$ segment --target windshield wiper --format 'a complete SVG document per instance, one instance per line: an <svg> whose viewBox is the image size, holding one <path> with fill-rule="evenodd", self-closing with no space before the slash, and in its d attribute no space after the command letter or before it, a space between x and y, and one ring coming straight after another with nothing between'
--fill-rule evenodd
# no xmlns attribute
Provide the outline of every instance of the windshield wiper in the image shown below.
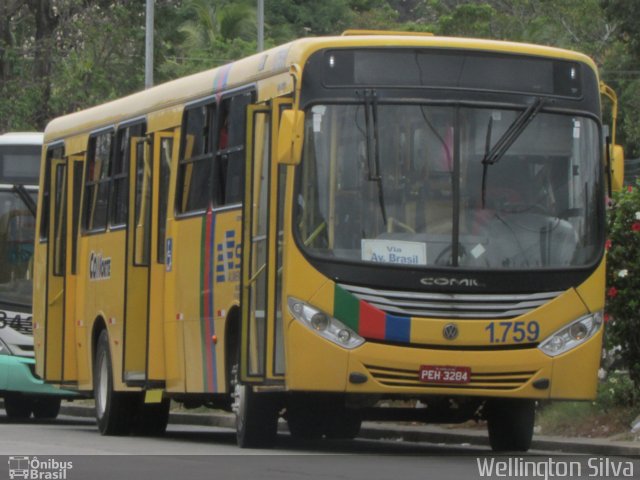
<svg viewBox="0 0 640 480"><path fill-rule="evenodd" d="M366 152L368 168L368 180L376 182L378 186L378 197L384 224L386 227L387 223L386 207L385 204L383 182L380 165L379 138L377 96L375 90L364 91L365 109L366 147Z"/></svg>
<svg viewBox="0 0 640 480"><path fill-rule="evenodd" d="M16 193L20 198L35 219L36 215L37 208L36 204L26 189L23 184L15 184L11 190Z"/></svg>
<svg viewBox="0 0 640 480"><path fill-rule="evenodd" d="M486 178L489 165L497 163L518 138L541 109L544 103L541 97L537 97L534 103L527 107L513 122L492 148L490 148L493 117L490 117L487 130L485 150L485 154L482 160L483 167L482 184L482 208L485 209L486 183Z"/></svg>

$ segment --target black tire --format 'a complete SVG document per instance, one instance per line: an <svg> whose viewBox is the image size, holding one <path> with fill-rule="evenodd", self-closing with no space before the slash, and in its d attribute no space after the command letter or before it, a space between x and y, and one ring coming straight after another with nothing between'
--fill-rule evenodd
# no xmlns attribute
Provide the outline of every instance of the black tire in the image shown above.
<svg viewBox="0 0 640 480"><path fill-rule="evenodd" d="M325 433L326 428L327 412L325 406L319 401L311 395L301 395L293 394L289 396L287 403L287 420L288 426L291 436L297 439L307 440L320 439Z"/></svg>
<svg viewBox="0 0 640 480"><path fill-rule="evenodd" d="M58 416L60 409L61 403L61 399L57 397L37 397L33 399L32 410L33 414L36 419L54 419Z"/></svg>
<svg viewBox="0 0 640 480"><path fill-rule="evenodd" d="M361 427L362 419L359 411L345 408L340 412L338 412L334 415L328 415L325 430L326 437L332 439L353 439L359 434Z"/></svg>
<svg viewBox="0 0 640 480"><path fill-rule="evenodd" d="M133 419L132 432L134 435L145 436L160 436L164 434L168 425L170 409L170 399L165 399L159 403L148 404L144 403L144 399L141 397L137 412Z"/></svg>
<svg viewBox="0 0 640 480"><path fill-rule="evenodd" d="M126 392L115 392L113 386L113 372L110 353L108 333L104 329L100 334L97 344L94 360L94 367L93 378L96 420L101 435L126 435L130 433L132 416L136 408L139 395Z"/></svg>
<svg viewBox="0 0 640 480"><path fill-rule="evenodd" d="M30 398L18 393L14 394L9 392L4 398L4 407L8 418L13 419L25 420L31 416L32 410L32 401Z"/></svg>
<svg viewBox="0 0 640 480"><path fill-rule="evenodd" d="M251 385L241 385L238 380L238 364L233 366L231 374L234 400L233 409L236 416L236 435L237 445L241 448L268 448L273 446L277 438L278 408L277 396L270 393L256 393Z"/></svg>
<svg viewBox="0 0 640 480"><path fill-rule="evenodd" d="M535 418L535 401L524 399L497 399L488 401L486 405L488 426L489 440L493 451L502 452L525 452L529 450L532 440Z"/></svg>

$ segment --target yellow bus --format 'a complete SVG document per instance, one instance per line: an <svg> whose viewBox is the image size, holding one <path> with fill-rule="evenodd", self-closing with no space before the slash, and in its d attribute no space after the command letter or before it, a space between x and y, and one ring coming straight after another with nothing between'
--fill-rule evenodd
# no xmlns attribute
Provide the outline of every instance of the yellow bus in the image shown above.
<svg viewBox="0 0 640 480"><path fill-rule="evenodd" d="M621 156L601 122L600 84L594 62L580 53L534 45L386 32L350 31L339 37L301 39L238 61L51 121L45 132L35 251L34 327L37 373L47 380L95 397L97 425L101 434L160 434L167 426L169 400L235 411L239 446L268 446L275 440L279 417L286 419L293 437L356 437L363 419L454 422L484 417L495 450L527 450L531 440L536 399L591 399L595 396L603 330L605 194L622 179Z"/></svg>

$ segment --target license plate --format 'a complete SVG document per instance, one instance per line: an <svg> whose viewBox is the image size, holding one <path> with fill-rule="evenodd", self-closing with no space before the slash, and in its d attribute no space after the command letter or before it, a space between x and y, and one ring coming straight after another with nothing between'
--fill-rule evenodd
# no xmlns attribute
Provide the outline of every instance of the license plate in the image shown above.
<svg viewBox="0 0 640 480"><path fill-rule="evenodd" d="M419 374L419 380L424 383L445 384L465 384L470 382L471 378L471 367L451 366L444 366L424 365L420 367Z"/></svg>

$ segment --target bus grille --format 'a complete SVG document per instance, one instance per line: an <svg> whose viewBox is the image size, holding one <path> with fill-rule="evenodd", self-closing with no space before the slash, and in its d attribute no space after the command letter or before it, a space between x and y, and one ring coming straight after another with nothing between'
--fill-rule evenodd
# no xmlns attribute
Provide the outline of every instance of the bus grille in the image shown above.
<svg viewBox="0 0 640 480"><path fill-rule="evenodd" d="M507 319L514 318L527 313L551 301L563 292L550 292L527 294L458 294L415 292L374 289L370 288L342 284L338 285L358 298L387 313L400 316L452 319Z"/></svg>
<svg viewBox="0 0 640 480"><path fill-rule="evenodd" d="M377 366L365 365L371 376L381 384L385 386L394 387L400 387L421 388L426 390L440 388L448 388L464 390L467 389L479 389L505 391L514 390L523 386L535 375L536 371L506 372L484 372L482 373L472 372L470 382L465 384L442 384L424 383L419 380L419 371L415 370L395 369Z"/></svg>

